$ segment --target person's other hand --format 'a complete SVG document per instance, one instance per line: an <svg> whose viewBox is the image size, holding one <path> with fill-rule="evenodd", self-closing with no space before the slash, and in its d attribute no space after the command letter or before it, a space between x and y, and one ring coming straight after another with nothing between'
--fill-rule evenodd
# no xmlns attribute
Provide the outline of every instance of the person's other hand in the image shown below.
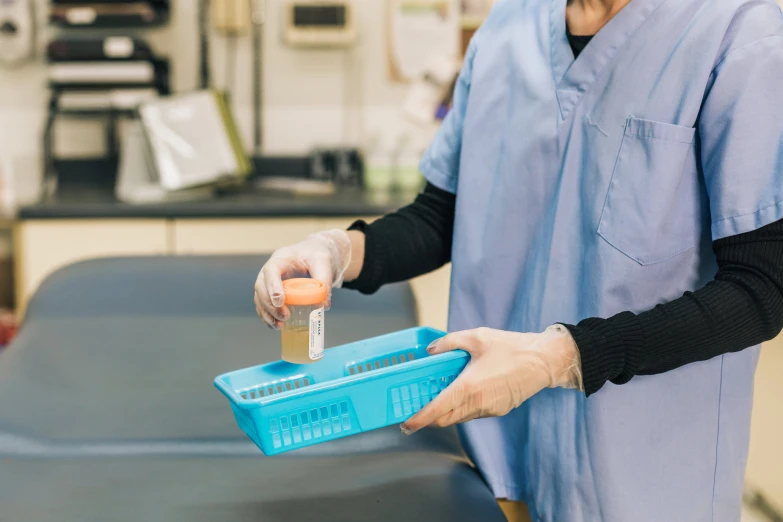
<svg viewBox="0 0 783 522"><path fill-rule="evenodd" d="M258 315L271 327L278 329L291 317L289 311L285 304L285 296L282 280L295 277L309 277L322 281L330 288L342 286L344 273L351 262L351 241L346 232L338 229L315 233L303 241L277 250L262 268L255 283L254 301ZM330 292L328 306L332 297Z"/></svg>
<svg viewBox="0 0 783 522"><path fill-rule="evenodd" d="M580 355L576 344L568 330L560 325L553 325L541 334L519 333L482 328L454 333L446 336L430 345L428 352L433 355L457 349L463 349L471 355L471 360L458 378L425 407L401 426L403 433L410 434L428 426L445 427L479 418L503 416L543 389L557 387L583 389Z"/></svg>

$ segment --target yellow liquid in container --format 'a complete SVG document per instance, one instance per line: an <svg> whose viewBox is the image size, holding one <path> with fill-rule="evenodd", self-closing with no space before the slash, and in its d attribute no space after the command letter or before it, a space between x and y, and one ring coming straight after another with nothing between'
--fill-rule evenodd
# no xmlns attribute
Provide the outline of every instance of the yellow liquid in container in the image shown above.
<svg viewBox="0 0 783 522"><path fill-rule="evenodd" d="M282 355L282 359L288 362L296 364L308 364L314 362L310 357L309 350L310 338L310 329L309 325L287 328L283 328L281 333Z"/></svg>
<svg viewBox="0 0 783 522"><path fill-rule="evenodd" d="M285 301L290 313L290 319L283 324L281 335L281 356L283 360L296 364L308 364L318 361L323 357L324 345L324 308L328 295L328 288L324 283L311 279L289 279L282 283L286 296Z"/></svg>

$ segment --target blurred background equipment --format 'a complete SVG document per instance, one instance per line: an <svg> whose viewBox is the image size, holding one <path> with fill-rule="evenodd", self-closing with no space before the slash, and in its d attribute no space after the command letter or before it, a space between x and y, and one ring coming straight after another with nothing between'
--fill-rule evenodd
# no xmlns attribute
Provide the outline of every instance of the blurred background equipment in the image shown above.
<svg viewBox="0 0 783 522"><path fill-rule="evenodd" d="M150 143L145 135L141 121L135 121L130 124L121 146L116 195L119 201L134 204L143 204L204 199L211 197L214 191L212 187L208 186L172 191L165 188L161 183L156 173L155 162L151 154Z"/></svg>
<svg viewBox="0 0 783 522"><path fill-rule="evenodd" d="M9 66L18 65L30 59L35 54L35 15L34 0L0 0L0 66Z"/></svg>
<svg viewBox="0 0 783 522"><path fill-rule="evenodd" d="M169 93L169 61L157 56L145 40L128 36L89 37L64 35L54 39L47 45L48 76L50 91L49 111L44 134L43 150L45 169L44 191L47 196L51 196L62 179L58 174L58 158L54 149L56 124L57 119L97 119L105 123L105 159L116 160L119 154L118 119L134 118L136 107L144 101Z"/></svg>
<svg viewBox="0 0 783 522"><path fill-rule="evenodd" d="M284 8L283 37L286 44L295 47L348 47L354 45L358 39L353 3L349 0L288 0Z"/></svg>
<svg viewBox="0 0 783 522"><path fill-rule="evenodd" d="M72 93L79 90L103 92L103 86L124 86L129 89L144 88L154 88L159 91L168 91L167 80L161 72L164 67L146 42L140 39L124 36L112 36L103 38L63 37L50 41L47 50L49 81L50 87Z"/></svg>
<svg viewBox="0 0 783 522"><path fill-rule="evenodd" d="M104 126L104 155L94 158L106 166L116 165L119 157L121 140L120 121L135 118L135 111L139 104L170 92L170 66L168 60L156 54L146 39L137 32L139 28L156 27L169 21L169 0L138 1L94 0L88 2L52 0L49 6L49 21L55 29L46 49L47 73L50 96L42 146L44 170L42 193L44 197L51 198L63 184L70 183L69 173L79 177L80 170L65 168L55 149L57 122L63 120L90 120L102 122ZM116 176L116 168L110 168L106 175L113 180Z"/></svg>
<svg viewBox="0 0 783 522"><path fill-rule="evenodd" d="M50 22L63 27L112 28L145 27L164 24L168 21L169 9L169 0L130 1L114 0L92 0L83 2L71 0L51 0L49 15Z"/></svg>
<svg viewBox="0 0 783 522"><path fill-rule="evenodd" d="M363 186L363 173L364 169L362 156L360 151L351 148L331 149L316 149L311 156L311 161L312 177L317 180L329 181L346 186Z"/></svg>
<svg viewBox="0 0 783 522"><path fill-rule="evenodd" d="M144 103L138 108L144 132L151 149L152 166L162 187L170 191L232 181L245 177L252 171L252 166L243 148L236 125L226 103L224 96L214 91L207 90L172 96Z"/></svg>

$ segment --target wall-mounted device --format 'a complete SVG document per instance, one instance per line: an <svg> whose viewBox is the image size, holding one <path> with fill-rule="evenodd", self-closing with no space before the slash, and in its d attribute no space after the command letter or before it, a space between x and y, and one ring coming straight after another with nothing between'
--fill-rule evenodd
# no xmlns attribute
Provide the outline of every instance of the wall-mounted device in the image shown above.
<svg viewBox="0 0 783 522"><path fill-rule="evenodd" d="M286 44L296 47L351 47L357 40L357 32L356 15L352 0L288 0L285 5L284 12L283 39Z"/></svg>
<svg viewBox="0 0 783 522"><path fill-rule="evenodd" d="M235 35L247 32L250 27L251 19L251 6L249 0L210 0L211 8L211 25L218 31L223 34L231 34Z"/></svg>
<svg viewBox="0 0 783 522"><path fill-rule="evenodd" d="M0 65L14 65L24 62L34 54L35 30L34 4L33 0L0 0Z"/></svg>

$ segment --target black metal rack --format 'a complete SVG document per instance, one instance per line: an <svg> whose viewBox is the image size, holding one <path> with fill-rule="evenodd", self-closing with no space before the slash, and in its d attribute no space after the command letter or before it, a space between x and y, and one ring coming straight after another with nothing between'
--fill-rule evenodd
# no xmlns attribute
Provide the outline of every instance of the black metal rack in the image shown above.
<svg viewBox="0 0 783 522"><path fill-rule="evenodd" d="M122 118L131 119L136 117L136 111L131 109L100 108L92 109L70 109L61 107L60 102L62 95L71 90L77 89L82 91L146 87L139 84L84 85L72 84L65 87L50 83L50 95L46 122L44 128L42 145L44 165L44 174L42 188L44 197L50 197L56 189L57 181L56 157L54 150L54 129L56 121L60 119L103 119L106 127L106 139L105 144L106 156L113 158L118 156L119 150L117 123ZM155 64L156 76L166 80L145 86L154 89L161 95L169 94L170 90L168 82L169 72L169 60L158 59Z"/></svg>
<svg viewBox="0 0 783 522"><path fill-rule="evenodd" d="M61 100L64 94L75 91L86 92L125 89L154 89L160 95L170 94L170 67L169 60L155 56L148 56L140 59L153 65L154 79L147 84L139 83L64 83L49 82L50 94L47 118L44 128L42 139L44 173L42 187L42 199L51 198L58 189L57 159L54 148L55 124L59 119L103 120L106 130L105 157L117 159L119 153L118 130L118 120L136 118L136 110L114 108L74 109L62 107ZM144 2L132 1L95 1L81 2L70 0L51 0L49 5L50 11L50 23L54 26L65 28L68 32L80 29L88 34L91 29L129 29L161 26L169 21L170 8L168 0L152 0ZM96 12L91 21L89 16L75 16L71 21L65 14L68 10L91 9L95 10L105 6L121 7L115 12L123 12L122 6L134 6L138 8L142 3L149 8L144 10L135 9L139 12L152 13L148 16L119 15L107 15ZM102 36L92 40L99 41L103 39L105 32L97 31Z"/></svg>

